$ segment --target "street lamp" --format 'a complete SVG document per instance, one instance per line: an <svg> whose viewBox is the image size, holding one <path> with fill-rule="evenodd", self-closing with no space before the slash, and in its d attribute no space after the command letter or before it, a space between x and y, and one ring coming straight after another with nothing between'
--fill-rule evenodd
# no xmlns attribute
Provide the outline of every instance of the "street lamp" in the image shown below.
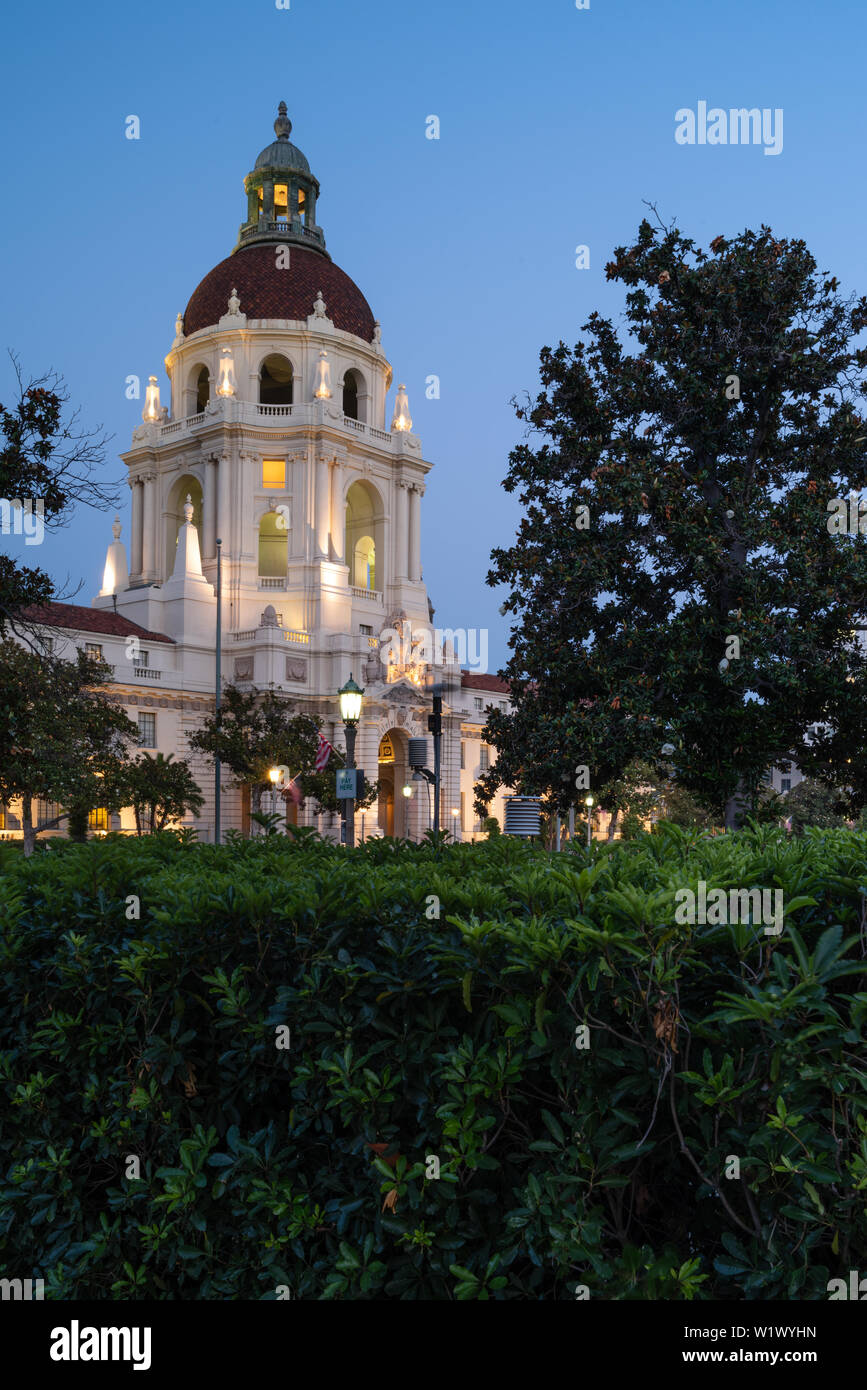
<svg viewBox="0 0 867 1390"><path fill-rule="evenodd" d="M363 689L355 683L351 672L348 681L338 692L340 714L345 726L346 744L346 767L355 769L355 751L356 731L362 708ZM355 797L346 802L346 847L353 847L355 842L354 833Z"/></svg>
<svg viewBox="0 0 867 1390"><path fill-rule="evenodd" d="M452 808L451 813L453 820L453 839L457 840L457 821L460 813L458 809Z"/></svg>
<svg viewBox="0 0 867 1390"><path fill-rule="evenodd" d="M282 776L282 768L274 766L269 769L268 776L272 786L271 803L271 808L272 814L277 814L277 788Z"/></svg>
<svg viewBox="0 0 867 1390"><path fill-rule="evenodd" d="M591 830L592 808L594 804L594 799L591 794L584 798L584 803L587 808L587 848L591 848Z"/></svg>

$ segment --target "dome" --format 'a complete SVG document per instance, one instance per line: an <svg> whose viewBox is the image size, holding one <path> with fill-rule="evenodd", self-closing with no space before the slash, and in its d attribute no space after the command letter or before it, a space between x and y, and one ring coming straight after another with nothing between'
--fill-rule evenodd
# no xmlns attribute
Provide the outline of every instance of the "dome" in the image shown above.
<svg viewBox="0 0 867 1390"><path fill-rule="evenodd" d="M305 321L313 312L317 293L321 291L328 317L338 328L369 342L373 339L375 324L373 313L362 293L350 278L325 253L292 244L289 268L278 269L274 246L267 243L252 243L226 258L208 273L193 292L184 313L184 334L188 336L204 328L217 325L220 318L228 313L228 300L234 288L240 301L240 310L248 319L295 320Z"/></svg>
<svg viewBox="0 0 867 1390"><path fill-rule="evenodd" d="M309 174L310 166L304 154L293 144L287 140L278 139L262 151L256 159L254 167L255 171L272 168L278 170L300 171Z"/></svg>

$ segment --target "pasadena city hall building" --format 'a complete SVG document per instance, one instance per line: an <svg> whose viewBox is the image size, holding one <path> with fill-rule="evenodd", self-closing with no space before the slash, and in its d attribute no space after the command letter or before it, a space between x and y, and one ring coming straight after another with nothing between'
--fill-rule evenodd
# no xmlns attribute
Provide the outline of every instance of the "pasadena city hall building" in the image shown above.
<svg viewBox="0 0 867 1390"><path fill-rule="evenodd" d="M201 815L187 818L205 840L214 834L214 768L208 758L190 751L186 738L214 710L217 538L222 550L222 674L237 687L285 694L295 712L314 715L325 737L342 751L345 743L336 695L351 673L365 690L355 762L381 784L378 805L356 813L356 835L389 833L420 838L430 823L428 784L410 779L408 739L428 738L428 767L433 768L429 680L443 682L441 827L469 839L482 830L473 807L473 785L493 754L480 739L488 704L506 706L508 689L496 676L462 670L463 651L446 641L439 656L414 643L434 619L421 568L421 514L429 463L413 430L406 390L398 385L391 420L386 419L392 372L373 313L359 288L331 259L318 218L319 183L290 137L292 125L281 102L273 142L262 151L245 180L246 212L234 250L202 279L178 320L165 365L171 386L170 406L161 405L156 377L150 377L143 414L124 459L131 493L129 551L116 518L102 586L91 607L53 603L43 616L57 656L86 645L113 667L112 689L139 728L142 748L186 758L206 799ZM249 789L239 789L224 767L222 780L222 828L249 829ZM312 798L288 815L337 839L340 818L319 814ZM113 817L95 808L93 829L133 829L132 811ZM501 796L489 808L503 824Z"/></svg>

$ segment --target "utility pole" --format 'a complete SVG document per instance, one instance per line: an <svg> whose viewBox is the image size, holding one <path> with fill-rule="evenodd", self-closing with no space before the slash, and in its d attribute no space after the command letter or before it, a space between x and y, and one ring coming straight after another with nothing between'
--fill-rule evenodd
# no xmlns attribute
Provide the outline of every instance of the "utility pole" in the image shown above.
<svg viewBox="0 0 867 1390"><path fill-rule="evenodd" d="M440 790L441 768L442 714L442 686L438 684L432 687L432 704L433 712L428 717L428 729L433 734L434 754L434 790L433 829L435 834L439 832L440 824Z"/></svg>
<svg viewBox="0 0 867 1390"><path fill-rule="evenodd" d="M217 538L216 542L217 562L216 606L216 667L215 686L215 728L218 738L221 728L221 647L222 643L221 620L222 581L221 562L221 539ZM221 761L218 755L215 759L215 831L214 840L215 844L221 844Z"/></svg>

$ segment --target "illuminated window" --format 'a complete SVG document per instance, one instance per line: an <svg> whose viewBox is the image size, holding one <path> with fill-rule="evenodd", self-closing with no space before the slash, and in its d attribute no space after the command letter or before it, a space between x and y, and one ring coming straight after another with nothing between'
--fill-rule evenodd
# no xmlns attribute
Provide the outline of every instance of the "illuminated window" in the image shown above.
<svg viewBox="0 0 867 1390"><path fill-rule="evenodd" d="M356 543L354 550L354 583L356 587L371 591L375 590L376 586L375 547L371 536L363 536Z"/></svg>
<svg viewBox="0 0 867 1390"><path fill-rule="evenodd" d="M88 822L89 828L94 831L107 831L109 827L108 822L108 812L107 808L96 808L89 813Z"/></svg>
<svg viewBox="0 0 867 1390"><path fill-rule="evenodd" d="M259 526L258 570L259 577L285 578L287 570L288 534L283 516L275 512L268 512L261 518Z"/></svg>
<svg viewBox="0 0 867 1390"><path fill-rule="evenodd" d="M262 486L267 489L285 489L285 481L286 467L285 460L279 459L262 459Z"/></svg>
<svg viewBox="0 0 867 1390"><path fill-rule="evenodd" d="M7 827L6 824L6 809L4 805L0 804L0 830L5 831Z"/></svg>
<svg viewBox="0 0 867 1390"><path fill-rule="evenodd" d="M289 191L287 185L274 185L274 209L275 221L283 223L287 223L289 214L288 209L288 197Z"/></svg>
<svg viewBox="0 0 867 1390"><path fill-rule="evenodd" d="M85 652L87 656L93 660L99 661L103 661L103 649L101 644L97 643L85 643Z"/></svg>
<svg viewBox="0 0 867 1390"><path fill-rule="evenodd" d="M302 219L304 218L306 207L306 194L304 189L299 188L298 193L298 217Z"/></svg>

